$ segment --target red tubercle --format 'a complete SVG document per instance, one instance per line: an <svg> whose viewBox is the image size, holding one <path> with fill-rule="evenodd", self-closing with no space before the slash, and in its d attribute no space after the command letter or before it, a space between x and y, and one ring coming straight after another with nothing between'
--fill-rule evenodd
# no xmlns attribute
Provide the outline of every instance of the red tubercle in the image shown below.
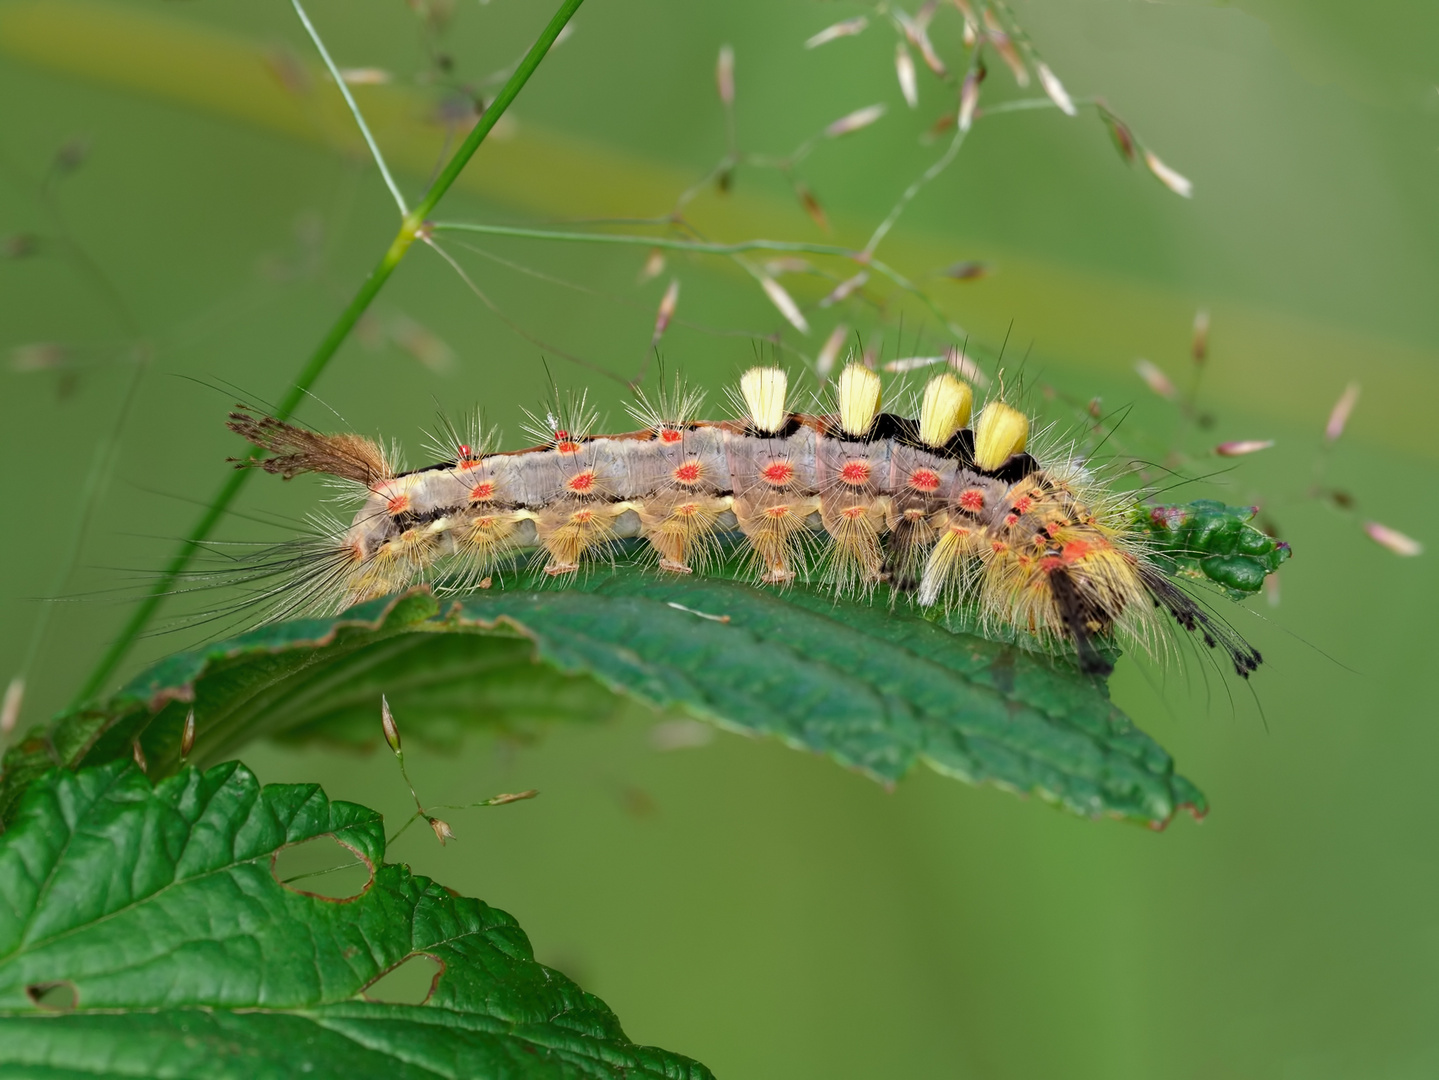
<svg viewBox="0 0 1439 1080"><path fill-rule="evenodd" d="M572 441L566 437L559 440L556 445L556 450L562 454L576 454L580 452L581 446L578 442Z"/></svg>
<svg viewBox="0 0 1439 1080"><path fill-rule="evenodd" d="M982 490L970 488L964 491L959 497L959 505L963 510L973 513L978 513L984 509L984 494Z"/></svg>
<svg viewBox="0 0 1439 1080"><path fill-rule="evenodd" d="M1009 513L1005 519L1005 525L1008 527L1012 527L1018 524L1019 516L1013 513Z"/></svg>
<svg viewBox="0 0 1439 1080"><path fill-rule="evenodd" d="M1092 544L1082 540L1075 540L1064 544L1061 550L1061 557L1066 564L1077 562L1088 556L1092 550Z"/></svg>
<svg viewBox="0 0 1439 1080"><path fill-rule="evenodd" d="M850 521L858 520L864 516L867 510L866 506L860 505L852 505L841 510L841 516Z"/></svg>
<svg viewBox="0 0 1439 1080"><path fill-rule="evenodd" d="M677 429L664 427L659 429L659 437L660 441L666 444L674 444L683 440L683 432Z"/></svg>
<svg viewBox="0 0 1439 1080"><path fill-rule="evenodd" d="M696 460L692 459L682 463L674 469L672 475L676 482L687 485L697 483L702 477L702 465Z"/></svg>
<svg viewBox="0 0 1439 1080"><path fill-rule="evenodd" d="M763 511L766 516L772 519L781 519L790 516L791 512L791 507L784 504L779 504L767 507Z"/></svg>
<svg viewBox="0 0 1439 1080"><path fill-rule="evenodd" d="M787 461L773 461L762 469L760 474L762 479L773 486L781 486L790 482L794 476L794 467Z"/></svg>
<svg viewBox="0 0 1439 1080"><path fill-rule="evenodd" d="M494 497L495 489L494 482L486 480L475 484L471 491L469 496L471 501L480 502L487 501Z"/></svg>
<svg viewBox="0 0 1439 1080"><path fill-rule="evenodd" d="M910 475L908 482L909 487L920 492L931 493L939 489L941 482L939 475L932 470L921 468L914 470Z"/></svg>
<svg viewBox="0 0 1439 1080"><path fill-rule="evenodd" d="M1022 515L1028 512L1032 508L1033 502L1029 496L1022 496L1013 503L1013 513L1017 515Z"/></svg>
<svg viewBox="0 0 1439 1080"><path fill-rule="evenodd" d="M594 516L594 511L589 509L583 509L575 512L571 516L571 520L576 523L583 524L590 522Z"/></svg>
<svg viewBox="0 0 1439 1080"><path fill-rule="evenodd" d="M840 478L844 483L854 486L859 486L865 484L869 481L872 471L869 462L861 460L855 460L844 463L839 474Z"/></svg>
<svg viewBox="0 0 1439 1080"><path fill-rule="evenodd" d="M994 553L999 554L1004 554L1008 549L1008 545L1001 541L996 540L991 542L991 547Z"/></svg>
<svg viewBox="0 0 1439 1080"><path fill-rule="evenodd" d="M565 482L567 487L570 491L580 494L588 494L594 490L596 482L595 472L591 470L585 470L574 475Z"/></svg>
<svg viewBox="0 0 1439 1080"><path fill-rule="evenodd" d="M400 515L406 512L410 509L411 505L410 497L406 492L401 494L390 496L387 501L387 512L392 516Z"/></svg>

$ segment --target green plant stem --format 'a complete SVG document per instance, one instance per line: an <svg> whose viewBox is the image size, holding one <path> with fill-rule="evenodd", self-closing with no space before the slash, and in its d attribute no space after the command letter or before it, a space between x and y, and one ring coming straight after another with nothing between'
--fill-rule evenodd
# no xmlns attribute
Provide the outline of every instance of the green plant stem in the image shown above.
<svg viewBox="0 0 1439 1080"><path fill-rule="evenodd" d="M532 75L583 0L563 0L558 9L492 103L486 109L417 205L402 217L399 230L380 260L306 363L277 409L277 418L286 419L293 413L407 252L431 212L458 177L476 151ZM78 707L94 695L117 669L189 563L250 476L250 470L240 469L231 474L174 556L147 597L139 605L73 699L71 708Z"/></svg>

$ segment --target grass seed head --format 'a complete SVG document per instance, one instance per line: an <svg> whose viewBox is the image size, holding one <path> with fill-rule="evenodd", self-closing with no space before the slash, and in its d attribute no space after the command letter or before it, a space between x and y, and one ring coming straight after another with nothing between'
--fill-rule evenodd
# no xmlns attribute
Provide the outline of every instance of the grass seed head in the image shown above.
<svg viewBox="0 0 1439 1080"><path fill-rule="evenodd" d="M1325 430L1325 440L1331 443L1337 441L1343 433L1349 418L1359 398L1360 392L1360 383L1350 382L1332 409Z"/></svg>
<svg viewBox="0 0 1439 1080"><path fill-rule="evenodd" d="M1396 530L1379 523L1370 521L1363 526L1370 539L1398 555L1406 557L1413 557L1422 554L1423 546L1420 542Z"/></svg>
<svg viewBox="0 0 1439 1080"><path fill-rule="evenodd" d="M804 46L807 49L812 49L842 37L858 35L868 27L868 19L864 16L858 16L829 26L807 39Z"/></svg>

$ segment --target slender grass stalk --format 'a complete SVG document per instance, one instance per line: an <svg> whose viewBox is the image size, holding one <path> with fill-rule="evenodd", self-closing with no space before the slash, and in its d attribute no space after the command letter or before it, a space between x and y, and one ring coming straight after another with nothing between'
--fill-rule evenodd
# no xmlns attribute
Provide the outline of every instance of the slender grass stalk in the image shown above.
<svg viewBox="0 0 1439 1080"><path fill-rule="evenodd" d="M656 237L631 234L567 231L462 222L436 222L431 224L432 232L465 232L549 241L639 246L722 256L733 258L750 251L768 251L838 257L875 271L918 300L958 339L967 335L916 283L888 264L862 251L838 245L771 240L760 238L727 243L697 241L668 237Z"/></svg>
<svg viewBox="0 0 1439 1080"><path fill-rule="evenodd" d="M402 216L408 212L406 200L393 177L373 136L340 70L331 57L322 39L299 0L292 0L292 6L312 41L357 123L362 136L374 159L385 183L396 203Z"/></svg>
<svg viewBox="0 0 1439 1080"><path fill-rule="evenodd" d="M538 67L583 0L564 0L521 62L415 207L404 214L397 234L373 270L320 343L278 405L276 417L284 420L293 413L402 259L425 224L425 220L460 175L467 163ZM201 545L224 514L251 474L249 470L237 470L229 476L145 599L139 605L72 700L72 707L77 707L98 692L127 655ZM353 106L342 79L339 88ZM392 192L399 196L385 171Z"/></svg>

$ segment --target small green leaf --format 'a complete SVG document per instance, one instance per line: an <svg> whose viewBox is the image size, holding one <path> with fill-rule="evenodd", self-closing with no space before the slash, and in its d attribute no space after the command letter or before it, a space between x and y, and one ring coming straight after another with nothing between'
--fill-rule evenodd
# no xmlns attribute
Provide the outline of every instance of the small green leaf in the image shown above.
<svg viewBox="0 0 1439 1080"><path fill-rule="evenodd" d="M1171 563L1177 574L1198 579L1205 578L1221 586L1235 600L1258 593L1268 575L1276 572L1292 553L1288 544L1271 537L1249 523L1257 512L1255 507L1232 507L1214 500L1196 500L1188 504L1145 506L1134 520L1158 544L1158 554Z"/></svg>
<svg viewBox="0 0 1439 1080"><path fill-rule="evenodd" d="M659 709L680 710L736 731L771 735L891 784L921 761L950 776L1034 795L1080 814L1117 816L1162 826L1182 806L1204 813L1203 795L1174 771L1170 757L1109 701L1102 681L1080 674L1069 661L944 627L906 608L844 600L801 586L778 593L720 577L665 577L625 564L552 589L494 588L447 600L443 608L424 590L363 604L337 618L277 624L167 660L144 672L103 705L60 719L7 754L0 808L10 805L32 776L53 764L76 766L129 757L137 739L153 777L175 770L185 717L192 703L198 727L193 760L199 765L231 755L251 737L348 729L356 739L379 740L379 694L387 693L404 730L464 714L489 724L512 718L602 715L620 695Z"/></svg>
<svg viewBox="0 0 1439 1080"><path fill-rule="evenodd" d="M244 766L231 761L202 774L189 767L153 787L132 763L117 762L72 773L56 769L33 783L0 847L0 1073L50 1076L246 1078L306 1076L339 1080L456 1077L576 1078L611 1077L705 1080L710 1071L676 1054L630 1043L605 1003L534 960L527 938L509 915L385 862L381 816L356 804L330 801L316 785L260 785ZM330 835L371 867L372 879L359 895L341 902L278 883L271 866L281 848ZM425 1004L400 1005L366 1001L365 989L414 956L429 956L441 969Z"/></svg>

